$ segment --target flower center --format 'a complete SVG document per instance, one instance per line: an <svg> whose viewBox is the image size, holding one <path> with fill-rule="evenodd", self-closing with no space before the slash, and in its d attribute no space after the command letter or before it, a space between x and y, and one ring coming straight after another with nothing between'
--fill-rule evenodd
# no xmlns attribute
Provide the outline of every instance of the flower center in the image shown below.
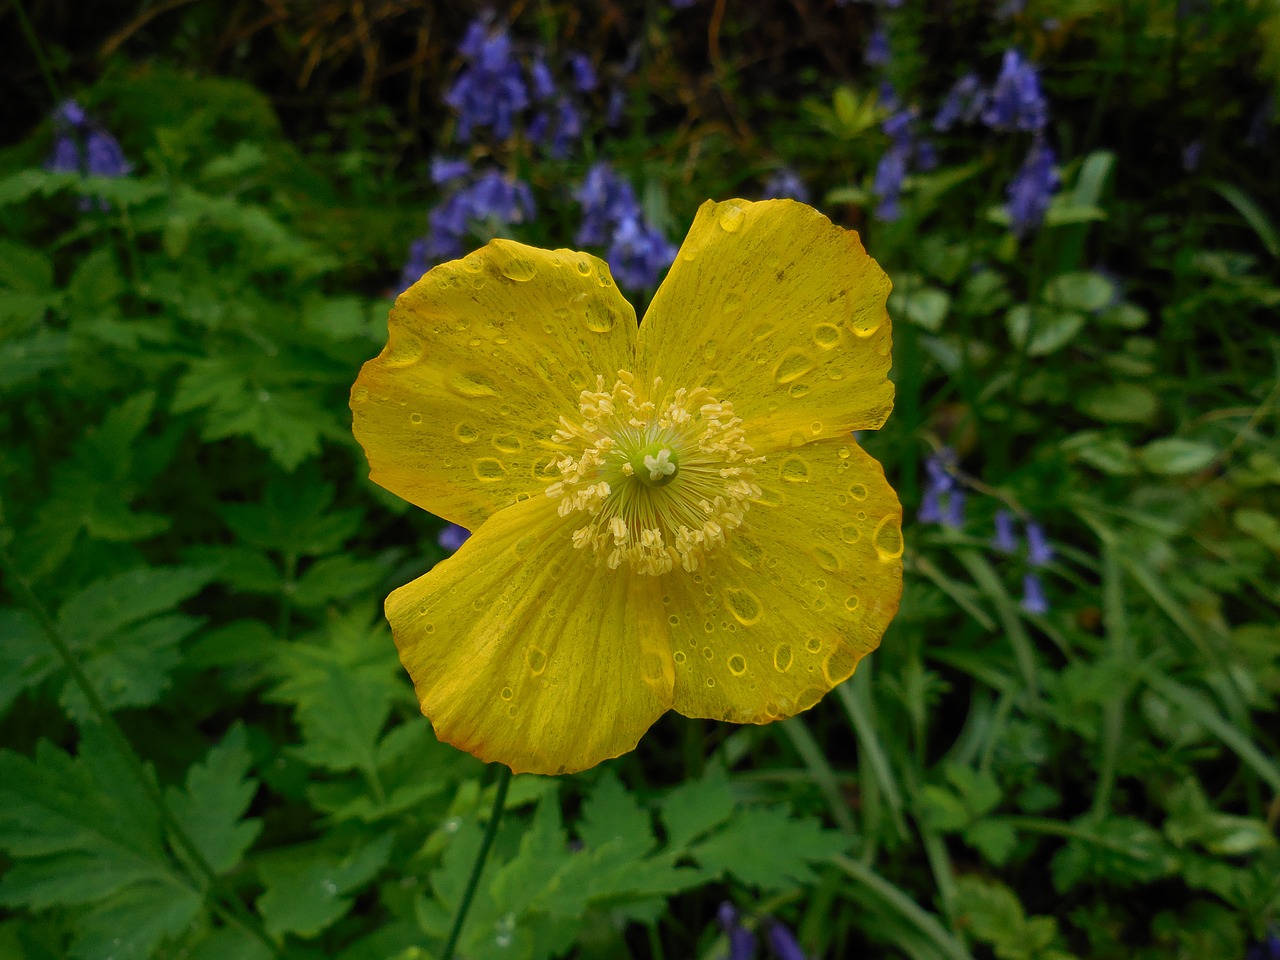
<svg viewBox="0 0 1280 960"><path fill-rule="evenodd" d="M584 513L586 522L572 533L575 548L588 549L611 570L626 562L641 574L656 576L671 571L677 562L685 571L695 571L743 521L751 499L762 495L751 468L765 459L754 455L729 402L720 402L703 388L667 390L658 377L646 395L636 387L634 375L621 370L611 390L606 390L604 377L597 377L597 388L580 394L581 423L564 418L551 440L565 454L554 463L561 479L548 486L547 495L558 500L558 514Z"/></svg>

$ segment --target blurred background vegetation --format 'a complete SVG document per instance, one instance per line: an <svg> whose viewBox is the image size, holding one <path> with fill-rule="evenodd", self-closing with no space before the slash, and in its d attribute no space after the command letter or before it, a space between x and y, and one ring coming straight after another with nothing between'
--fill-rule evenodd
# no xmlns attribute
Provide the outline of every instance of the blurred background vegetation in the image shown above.
<svg viewBox="0 0 1280 960"><path fill-rule="evenodd" d="M18 958L423 960L437 955L475 853L493 788L483 764L435 742L400 668L379 605L386 593L447 555L464 535L371 486L349 428L347 393L361 362L381 349L390 297L430 266L498 236L601 253L641 310L702 199L793 195L857 230L894 280L896 414L866 445L884 464L909 513L903 613L856 676L799 719L755 729L664 717L633 754L569 779L519 777L459 953L467 958L801 956L1028 960L1280 957L1280 495L1280 268L1279 9L1273 0L719 0L475 3L167 0L87 3L0 3L0 399L0 851L0 956Z"/></svg>

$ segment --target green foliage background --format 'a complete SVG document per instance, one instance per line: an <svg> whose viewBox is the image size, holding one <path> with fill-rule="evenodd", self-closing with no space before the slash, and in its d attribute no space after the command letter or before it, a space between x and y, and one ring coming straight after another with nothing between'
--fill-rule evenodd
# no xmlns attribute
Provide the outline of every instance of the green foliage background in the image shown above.
<svg viewBox="0 0 1280 960"><path fill-rule="evenodd" d="M1011 20L996 20L991 4L909 4L891 15L894 85L929 104L967 67L988 69L1015 42L1042 62L1065 184L1040 234L1021 244L1008 232L1001 191L1020 157L970 130L946 142L940 169L910 179L899 222L869 220L871 172L884 146L875 76L858 59L874 10L825 4L579 5L547 3L512 8L515 34L607 63L639 49L623 131L589 130L579 157L539 160L517 139L493 156L535 184L541 213L514 235L549 247L570 244L579 211L570 194L592 160L605 156L641 186L647 212L677 239L704 197L757 196L764 175L786 162L819 188L818 206L856 227L895 281L897 412L869 445L912 510L920 500L919 460L940 443L956 447L973 490L963 530L909 524L905 602L880 651L812 712L769 728L734 728L666 717L631 755L569 779L518 777L460 951L468 958L724 956L715 907L731 899L763 934L771 917L795 929L810 955L1015 960L1242 957L1280 915L1280 496L1277 151L1244 143L1252 108L1276 82L1275 5L1098 0L1035 5ZM0 630L0 956L89 960L316 958L411 960L437 955L481 837L492 772L434 739L399 666L379 602L442 557L437 522L370 485L349 429L346 395L360 363L380 350L398 261L438 195L425 170L430 155L458 150L441 97L470 8L315 5L234 42L213 4L139 22L117 3L119 35L92 57L72 24L34 24L47 72L17 70L31 106L24 138L0 153L0 533L5 565ZM53 95L76 95L124 144L137 172L114 180L45 172ZM991 514L1003 503L1042 519L1056 542L1047 615L1019 608L1020 561L989 549ZM1176 157L1193 138L1205 146L1199 171L1186 174ZM402 70L392 54L417 42L419 54Z"/></svg>

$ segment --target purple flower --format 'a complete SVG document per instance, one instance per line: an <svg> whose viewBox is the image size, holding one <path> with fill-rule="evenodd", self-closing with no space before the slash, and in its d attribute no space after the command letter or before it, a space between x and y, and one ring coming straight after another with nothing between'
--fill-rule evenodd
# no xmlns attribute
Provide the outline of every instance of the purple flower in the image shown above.
<svg viewBox="0 0 1280 960"><path fill-rule="evenodd" d="M762 189L762 195L764 199L777 199L781 198L794 199L807 204L810 198L809 190L795 171L785 166L773 172L766 181Z"/></svg>
<svg viewBox="0 0 1280 960"><path fill-rule="evenodd" d="M922 496L921 505L917 515L918 521L923 524L932 524L941 523L944 515L941 502L942 494L936 489L932 487L927 487Z"/></svg>
<svg viewBox="0 0 1280 960"><path fill-rule="evenodd" d="M674 260L677 250L657 229L646 224L638 218L630 217L618 224L607 257L613 275L621 286L631 289L646 289L656 285L660 275Z"/></svg>
<svg viewBox="0 0 1280 960"><path fill-rule="evenodd" d="M777 960L806 960L806 956L790 929L775 921L769 924L767 935L770 946Z"/></svg>
<svg viewBox="0 0 1280 960"><path fill-rule="evenodd" d="M717 921L729 939L729 952L727 960L754 960L756 953L756 940L754 934L741 925L737 909L729 901L721 904L717 912Z"/></svg>
<svg viewBox="0 0 1280 960"><path fill-rule="evenodd" d="M993 548L1001 553L1009 555L1017 553L1019 542L1016 534L1015 521L1011 512L1002 508L996 511L994 519L995 533L992 543Z"/></svg>
<svg viewBox="0 0 1280 960"><path fill-rule="evenodd" d="M1197 140L1190 143L1183 148L1181 156L1181 161L1184 172L1191 173L1198 169L1203 153L1204 144L1202 140Z"/></svg>
<svg viewBox="0 0 1280 960"><path fill-rule="evenodd" d="M1003 131L1020 130L1039 133L1047 126L1047 104L1040 90L1039 77L1035 67L1024 59L1016 49L1009 49L1004 55L1001 69L982 114L982 120L991 129Z"/></svg>
<svg viewBox="0 0 1280 960"><path fill-rule="evenodd" d="M506 140L512 133L516 116L529 105L529 96L519 61L515 56L512 41L504 27L493 31L482 21L477 20L470 25L458 50L469 62L443 97L445 101L458 115L458 138L464 142L470 141L476 129L488 128L497 140Z"/></svg>
<svg viewBox="0 0 1280 960"><path fill-rule="evenodd" d="M489 170L472 183L454 192L428 213L429 232L424 240L425 248L419 254L414 247L404 276L422 264L460 257L464 251L464 241L475 226L484 225L480 232L490 237L497 235L510 225L532 221L535 215L532 192L528 184L520 180L506 177L495 170Z"/></svg>
<svg viewBox="0 0 1280 960"><path fill-rule="evenodd" d="M583 207L583 221L576 238L578 245L601 246L609 242L614 226L624 220L641 216L640 208L631 185L616 174L607 162L601 161L591 167L574 196Z"/></svg>
<svg viewBox="0 0 1280 960"><path fill-rule="evenodd" d="M895 144L883 155L878 163L873 183L873 191L880 200L876 213L877 218L886 222L896 220L901 216L898 204L903 183L907 174L910 151L909 147Z"/></svg>
<svg viewBox="0 0 1280 960"><path fill-rule="evenodd" d="M556 93L556 88L552 74L543 57L539 55L534 58L529 69L530 82L533 94L535 100L542 101L551 99Z"/></svg>
<svg viewBox="0 0 1280 960"><path fill-rule="evenodd" d="M1052 561L1054 553L1042 527L1036 521L1029 521L1026 527L1026 535L1028 551L1028 562L1032 567L1039 568L1046 566Z"/></svg>
<svg viewBox="0 0 1280 960"><path fill-rule="evenodd" d="M965 508L967 497L965 491L957 487L949 492L946 510L941 522L943 526L956 530L963 529L965 521Z"/></svg>
<svg viewBox="0 0 1280 960"><path fill-rule="evenodd" d="M1280 960L1280 937L1272 932L1266 939L1251 945L1246 955L1246 960Z"/></svg>
<svg viewBox="0 0 1280 960"><path fill-rule="evenodd" d="M951 469L956 464L956 454L953 448L947 447L941 447L926 458L925 466L928 487L939 492L946 492L956 488L956 479Z"/></svg>
<svg viewBox="0 0 1280 960"><path fill-rule="evenodd" d="M536 115L529 128L529 136L531 140L544 144L549 155L557 159L563 159L569 155L573 146L581 141L584 128L582 115L575 103L568 97L559 97L550 111L543 111Z"/></svg>
<svg viewBox="0 0 1280 960"><path fill-rule="evenodd" d="M61 134L56 137L53 150L45 165L46 170L53 173L79 173L82 168L83 159L80 147L72 137L66 134Z"/></svg>
<svg viewBox="0 0 1280 960"><path fill-rule="evenodd" d="M450 553L456 552L470 536L470 532L463 527L450 523L440 531L437 537L437 541L440 547Z"/></svg>
<svg viewBox="0 0 1280 960"><path fill-rule="evenodd" d="M980 117L986 104L987 95L977 75L973 73L969 73L957 80L949 91L933 121L933 128L941 133L951 129L957 122L972 123Z"/></svg>
<svg viewBox="0 0 1280 960"><path fill-rule="evenodd" d="M892 52L887 31L882 27L877 27L872 33L868 41L864 57L866 63L871 66L878 67L888 66L892 59Z"/></svg>
<svg viewBox="0 0 1280 960"><path fill-rule="evenodd" d="M415 283L429 270L431 265L428 250L428 242L426 238L421 237L414 240L411 244L408 258L402 270L398 291L402 293Z"/></svg>
<svg viewBox="0 0 1280 960"><path fill-rule="evenodd" d="M672 9L681 10L688 9L694 5L698 0L670 0Z"/></svg>
<svg viewBox="0 0 1280 960"><path fill-rule="evenodd" d="M464 159L453 159L437 156L432 159L430 173L433 183L439 185L467 176L472 171L469 162Z"/></svg>
<svg viewBox="0 0 1280 960"><path fill-rule="evenodd" d="M598 78L589 58L584 53L571 53L568 58L574 89L581 93L588 93L595 89L598 84Z"/></svg>
<svg viewBox="0 0 1280 960"><path fill-rule="evenodd" d="M1011 229L1016 236L1023 237L1040 226L1060 181L1054 169L1055 156L1051 148L1040 137L1033 143L1023 164L1008 189L1008 202L1006 207L1011 223Z"/></svg>
<svg viewBox="0 0 1280 960"><path fill-rule="evenodd" d="M75 100L69 99L60 104L53 115L56 123L64 124L74 128L83 127L88 123L88 117L85 111Z"/></svg>
<svg viewBox="0 0 1280 960"><path fill-rule="evenodd" d="M132 170L132 166L125 157L119 142L110 134L100 130L93 130L88 136L86 142L86 172L91 176L114 177L125 176Z"/></svg>
<svg viewBox="0 0 1280 960"><path fill-rule="evenodd" d="M1023 596L1021 602L1022 608L1029 614L1042 615L1048 612L1049 605L1044 593L1043 584L1038 575L1032 572L1024 574L1023 583Z"/></svg>
<svg viewBox="0 0 1280 960"><path fill-rule="evenodd" d="M616 87L610 90L606 106L605 117L605 125L610 128L616 127L622 120L626 105L627 99L626 91L620 87Z"/></svg>

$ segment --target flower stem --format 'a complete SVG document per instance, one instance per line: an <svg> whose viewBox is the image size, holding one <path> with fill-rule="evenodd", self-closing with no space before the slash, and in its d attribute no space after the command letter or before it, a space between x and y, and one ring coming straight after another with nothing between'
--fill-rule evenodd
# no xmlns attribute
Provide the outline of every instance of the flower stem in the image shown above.
<svg viewBox="0 0 1280 960"><path fill-rule="evenodd" d="M492 810L466 886L455 910L450 932L441 955L442 960L453 960L454 952L473 899L499 824L512 774L507 766L498 763L498 777Z"/></svg>

